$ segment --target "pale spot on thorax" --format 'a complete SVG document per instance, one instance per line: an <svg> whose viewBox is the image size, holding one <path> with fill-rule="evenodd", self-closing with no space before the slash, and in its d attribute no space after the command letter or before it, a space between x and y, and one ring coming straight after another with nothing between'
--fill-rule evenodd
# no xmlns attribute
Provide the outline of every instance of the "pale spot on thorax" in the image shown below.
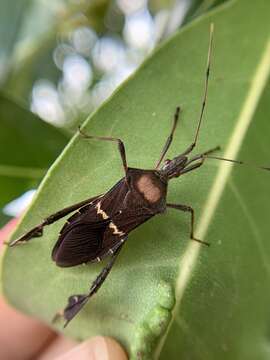
<svg viewBox="0 0 270 360"><path fill-rule="evenodd" d="M146 175L142 175L138 180L136 186L137 184L138 191L142 193L145 199L152 203L153 203L159 200L161 196L161 192L159 187L154 184L150 176Z"/></svg>

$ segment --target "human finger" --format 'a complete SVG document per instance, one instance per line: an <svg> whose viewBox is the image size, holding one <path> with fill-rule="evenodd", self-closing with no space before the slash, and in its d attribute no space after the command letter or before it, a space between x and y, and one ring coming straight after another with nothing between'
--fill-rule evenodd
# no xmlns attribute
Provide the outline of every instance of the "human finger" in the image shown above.
<svg viewBox="0 0 270 360"><path fill-rule="evenodd" d="M64 354L59 356L54 360L73 360L77 359L84 360L127 360L127 356L125 352L118 342L111 338L107 337L97 336L86 341L75 347L71 350Z"/></svg>
<svg viewBox="0 0 270 360"><path fill-rule="evenodd" d="M22 360L36 357L43 347L55 338L56 334L45 325L38 320L28 317L9 306L1 297L0 300L0 359L18 360Z"/></svg>

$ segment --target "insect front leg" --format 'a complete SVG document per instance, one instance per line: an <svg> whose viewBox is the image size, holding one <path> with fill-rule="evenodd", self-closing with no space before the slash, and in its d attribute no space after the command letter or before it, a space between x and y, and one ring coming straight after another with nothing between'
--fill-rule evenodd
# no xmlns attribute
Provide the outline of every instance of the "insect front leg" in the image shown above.
<svg viewBox="0 0 270 360"><path fill-rule="evenodd" d="M122 140L118 138L110 137L99 136L89 135L85 133L79 128L79 131L82 136L87 139L93 139L106 141L117 142L118 146L118 148L121 158L125 174L125 178L127 176L127 172L128 168L126 157L126 153L124 144Z"/></svg>
<svg viewBox="0 0 270 360"><path fill-rule="evenodd" d="M187 212L189 212L191 216L190 239L191 239L205 245L210 246L210 244L209 243L202 240L198 239L194 237L194 230L195 218L195 214L194 210L191 206L187 205L177 204L166 204L167 207L182 211Z"/></svg>
<svg viewBox="0 0 270 360"><path fill-rule="evenodd" d="M57 221L72 212L89 203L90 203L99 197L100 196L96 196L83 201L82 201L71 206L65 208L51 215L45 219L39 224L33 228L25 234L19 238L16 239L9 243L8 244L9 247L12 247L20 243L23 243L28 241L33 238L42 236L44 226L50 225L51 224Z"/></svg>
<svg viewBox="0 0 270 360"><path fill-rule="evenodd" d="M111 249L112 256L107 264L102 270L95 280L93 282L87 294L83 294L75 295L70 296L68 300L68 304L63 311L58 312L54 318L55 321L59 316L63 317L66 321L64 325L65 328L68 324L77 314L87 302L99 289L109 274L123 245L127 239L127 237L124 238L120 239L118 243Z"/></svg>

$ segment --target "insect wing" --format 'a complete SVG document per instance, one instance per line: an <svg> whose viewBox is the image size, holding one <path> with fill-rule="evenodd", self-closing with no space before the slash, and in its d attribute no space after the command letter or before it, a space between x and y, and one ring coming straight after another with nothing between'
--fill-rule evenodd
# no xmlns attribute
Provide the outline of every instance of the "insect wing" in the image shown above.
<svg viewBox="0 0 270 360"><path fill-rule="evenodd" d="M109 221L108 219L100 219L94 203L90 205L87 205L82 208L70 218L60 233L59 239L56 243L52 252L52 259L56 262L58 266L65 267L73 266L90 261L94 260L101 249L103 236Z"/></svg>
<svg viewBox="0 0 270 360"><path fill-rule="evenodd" d="M103 238L102 247L100 250L99 256L101 259L112 253L118 247L119 243L123 241L128 235L130 231L131 231L149 219L154 215L147 212L143 212L139 213L132 211L127 211L126 213L122 213L112 218L105 231Z"/></svg>
<svg viewBox="0 0 270 360"><path fill-rule="evenodd" d="M137 208L135 212L133 209L128 210L127 208L126 210L123 217L123 214L118 214L114 217L113 218L113 222L118 230L126 234L130 232L137 227L145 222L155 215L152 213L147 209L141 208Z"/></svg>
<svg viewBox="0 0 270 360"><path fill-rule="evenodd" d="M127 197L130 193L130 191L126 182L124 178L123 178L117 183L101 198L100 203L100 208L103 212L99 212L104 216L108 215L106 216L112 217L119 212L119 210L123 209L125 201Z"/></svg>
<svg viewBox="0 0 270 360"><path fill-rule="evenodd" d="M104 254L103 239L105 231L110 222L110 215L118 210L119 205L121 205L128 191L128 187L122 178L116 185L103 196L97 198L91 203L86 205L79 209L79 211L69 218L60 233L59 239L57 241L52 252L52 259L56 262L58 266L67 267L78 265L82 263L99 260L100 250Z"/></svg>
<svg viewBox="0 0 270 360"><path fill-rule="evenodd" d="M129 232L153 216L148 209L144 208L140 198L136 199L136 195L130 191L124 179L121 179L114 187L101 197L97 197L93 202L82 207L74 215L69 218L60 233L59 239L55 245L51 256L58 266L67 267L78 265L82 263L97 261L114 252L123 238L126 238Z"/></svg>

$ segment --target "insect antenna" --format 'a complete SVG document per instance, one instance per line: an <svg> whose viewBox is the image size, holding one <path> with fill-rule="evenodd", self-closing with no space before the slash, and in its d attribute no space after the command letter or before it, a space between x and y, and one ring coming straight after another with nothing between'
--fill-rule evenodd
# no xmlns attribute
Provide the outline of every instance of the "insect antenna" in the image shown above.
<svg viewBox="0 0 270 360"><path fill-rule="evenodd" d="M210 28L209 43L207 61L205 81L204 91L202 103L201 110L197 127L195 135L194 140L188 147L181 155L181 156L189 154L193 150L196 145L198 138L199 132L200 130L206 104L208 89L209 77L210 71L211 57L212 53L213 41L214 23L211 23ZM177 107L174 117L173 125L169 136L166 141L161 153L160 157L156 165L155 169L158 169L164 158L172 142L174 133L179 119L180 107Z"/></svg>
<svg viewBox="0 0 270 360"><path fill-rule="evenodd" d="M175 132L179 117L180 111L181 110L179 106L178 106L175 111L173 125L170 133L163 148L159 159L156 165L155 169L158 169L164 158L173 140L174 132Z"/></svg>
<svg viewBox="0 0 270 360"><path fill-rule="evenodd" d="M235 160L221 157L217 156L209 155L205 154L207 155L203 155L202 158L207 159L212 159L224 161L240 165L242 165L255 168L262 170L265 170L270 171L270 167L263 166L247 162L246 162L239 160Z"/></svg>
<svg viewBox="0 0 270 360"><path fill-rule="evenodd" d="M200 154L194 156L190 159L189 159L185 165L185 167L181 170L179 174L183 175L198 168L203 165L204 161L207 159L211 159L223 161L228 162L234 164L243 165L248 167L252 167L257 169L270 171L270 167L264 166L259 165L239 160L235 160L226 158L219 156L212 155L212 153L217 151L221 149L218 145L217 147L211 149Z"/></svg>
<svg viewBox="0 0 270 360"><path fill-rule="evenodd" d="M214 25L212 22L210 25L209 45L208 49L207 62L205 78L204 90L201 108L197 128L195 134L194 140L188 148L184 151L182 155L184 155L188 154L193 150L197 143L199 134L201 127L202 122L206 104L208 92L208 88L210 71L211 61L212 55L213 41Z"/></svg>

